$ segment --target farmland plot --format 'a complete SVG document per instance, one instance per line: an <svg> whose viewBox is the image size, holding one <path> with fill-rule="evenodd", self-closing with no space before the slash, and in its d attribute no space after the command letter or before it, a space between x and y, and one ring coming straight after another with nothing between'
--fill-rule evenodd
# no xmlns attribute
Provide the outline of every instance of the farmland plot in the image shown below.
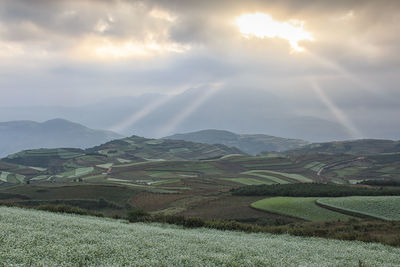
<svg viewBox="0 0 400 267"><path fill-rule="evenodd" d="M7 182L8 180L7 181L8 175L11 173L7 172L4 171L0 173L0 181Z"/></svg>
<svg viewBox="0 0 400 267"><path fill-rule="evenodd" d="M333 211L320 207L314 203L319 198L315 197L274 197L260 200L251 204L251 206L258 209L299 218L310 221L326 221L347 220L353 217Z"/></svg>
<svg viewBox="0 0 400 267"><path fill-rule="evenodd" d="M280 184L288 184L289 182L280 178L273 176L264 174L262 171L256 171L252 170L254 171L248 171L241 173L244 174L254 176L265 179L266 180L270 182L271 184L275 183Z"/></svg>
<svg viewBox="0 0 400 267"><path fill-rule="evenodd" d="M354 196L350 197L328 198L319 199L318 203L335 208L341 210L348 211L353 213L365 215L385 220L400 220L400 196Z"/></svg>

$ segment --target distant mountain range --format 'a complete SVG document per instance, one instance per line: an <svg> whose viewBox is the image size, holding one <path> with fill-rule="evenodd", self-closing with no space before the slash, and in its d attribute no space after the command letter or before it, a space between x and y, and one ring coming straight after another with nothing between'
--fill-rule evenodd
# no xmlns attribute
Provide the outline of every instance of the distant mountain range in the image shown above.
<svg viewBox="0 0 400 267"><path fill-rule="evenodd" d="M110 98L105 101L93 104L74 107L0 107L0 121L27 119L37 121L42 121L57 117L80 123L94 129L108 129L126 136L134 135L155 138L159 138L177 133L183 133L196 131L200 129L223 129L238 133L267 133L273 136L307 140L313 142L324 142L334 140L346 140L354 137L343 126L332 118L323 118L289 112L293 109L287 106L276 96L266 90L246 88L228 88L215 91L202 87L190 89L182 93L174 95L150 94L134 97ZM397 138L399 131L396 125L392 125L389 132L383 132L389 128L383 125L377 129L371 126L359 129L373 137Z"/></svg>
<svg viewBox="0 0 400 267"><path fill-rule="evenodd" d="M45 148L57 148L61 147L78 148L87 148L115 139L121 138L122 136L116 133L110 131L96 130L90 129L82 125L61 119L53 119L42 123L31 121L13 121L0 123L0 157L4 157L9 154L28 149Z"/></svg>
<svg viewBox="0 0 400 267"><path fill-rule="evenodd" d="M165 139L182 140L210 144L222 144L231 147L235 147L248 154L256 155L264 151L285 151L301 147L310 143L306 141L297 139L290 139L284 138L261 134L236 134L232 132L221 130L212 130L205 130L181 134L176 134L169 136L163 138Z"/></svg>
<svg viewBox="0 0 400 267"><path fill-rule="evenodd" d="M340 154L363 155L383 154L392 153L400 153L400 141L387 140L379 139L360 139L362 140L344 141L340 141L321 143L315 143L307 145L297 149L291 150L284 152L285 154L294 155L321 154ZM267 152L262 154L267 154Z"/></svg>

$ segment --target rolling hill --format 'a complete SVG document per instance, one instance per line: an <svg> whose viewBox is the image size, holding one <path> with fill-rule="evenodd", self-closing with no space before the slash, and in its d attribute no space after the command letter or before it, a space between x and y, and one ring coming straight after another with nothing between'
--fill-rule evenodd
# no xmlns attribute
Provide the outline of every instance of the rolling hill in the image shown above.
<svg viewBox="0 0 400 267"><path fill-rule="evenodd" d="M13 121L0 123L0 158L16 152L27 149L48 148L68 147L81 148L87 148L115 139L123 137L116 133L110 131L96 130L90 129L82 125L61 119L54 119L41 123L30 121Z"/></svg>
<svg viewBox="0 0 400 267"><path fill-rule="evenodd" d="M92 153L97 153L109 156L110 157L117 156L124 159L136 161L149 160L195 160L219 158L231 154L244 154L238 149L219 144L212 145L179 140L155 139L149 139L137 136L125 138L111 141L101 145L88 149L87 152Z"/></svg>
<svg viewBox="0 0 400 267"><path fill-rule="evenodd" d="M222 145L212 145L176 140L149 139L135 136L113 140L101 145L90 148L85 150L77 148L48 148L25 150L9 155L0 161L0 171L6 172L5 177L9 174L18 174L28 177L35 176L38 170L46 173L48 179L52 175L57 175L58 178L65 177L79 177L91 173L95 167L98 169L107 169L114 165L123 164L132 164L143 162L178 161L215 159L232 154L244 154L240 150ZM24 170L28 167L29 171Z"/></svg>
<svg viewBox="0 0 400 267"><path fill-rule="evenodd" d="M340 141L321 143L315 143L304 146L300 148L295 149L285 152L285 154L294 155L320 154L318 153L326 154L340 154L363 155L383 154L392 153L400 153L400 141L387 140L379 139L362 139L360 140L344 141Z"/></svg>
<svg viewBox="0 0 400 267"><path fill-rule="evenodd" d="M164 139L182 140L196 142L210 144L222 144L231 147L235 147L248 154L255 155L263 151L285 151L301 147L308 144L307 141L296 139L290 139L284 138L261 134L236 134L228 131L211 129L181 134L177 134L165 137Z"/></svg>

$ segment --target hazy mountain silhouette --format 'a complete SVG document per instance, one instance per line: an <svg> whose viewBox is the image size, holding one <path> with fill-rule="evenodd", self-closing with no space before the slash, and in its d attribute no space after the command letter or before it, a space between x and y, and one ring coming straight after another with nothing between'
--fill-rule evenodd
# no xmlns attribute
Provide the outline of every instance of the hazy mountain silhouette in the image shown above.
<svg viewBox="0 0 400 267"><path fill-rule="evenodd" d="M40 123L32 121L12 121L0 123L0 157L26 149L44 148L72 147L77 148L88 148L117 138L121 138L122 136L116 133L110 131L96 130L90 129L82 125L62 119L54 119Z"/></svg>

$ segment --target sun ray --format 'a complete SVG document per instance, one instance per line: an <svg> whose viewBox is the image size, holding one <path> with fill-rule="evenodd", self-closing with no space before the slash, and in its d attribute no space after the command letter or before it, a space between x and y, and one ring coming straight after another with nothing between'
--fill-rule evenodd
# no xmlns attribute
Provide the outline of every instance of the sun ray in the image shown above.
<svg viewBox="0 0 400 267"><path fill-rule="evenodd" d="M332 70L333 70L340 75L350 81L356 85L360 88L374 94L379 97L386 98L386 96L378 87L374 85L369 82L368 83L364 81L358 77L354 74L345 69L344 67L339 64L327 59L327 58L321 56L306 50L303 51L306 53L317 62L323 66L324 66Z"/></svg>
<svg viewBox="0 0 400 267"><path fill-rule="evenodd" d="M342 110L332 102L330 98L327 96L323 90L315 80L311 80L311 87L313 90L315 94L321 101L329 110L338 122L345 128L352 138L356 139L360 139L363 135L361 133L354 124Z"/></svg>
<svg viewBox="0 0 400 267"><path fill-rule="evenodd" d="M185 109L182 109L180 113L167 122L158 132L158 136L162 137L172 133L176 128L200 107L203 103L217 92L222 88L222 84L221 83L217 83L215 84L211 84L208 89L204 89L204 93L199 97L194 100L193 102L189 103L188 104Z"/></svg>
<svg viewBox="0 0 400 267"><path fill-rule="evenodd" d="M151 113L158 109L165 104L170 101L173 96L174 95L169 95L167 96L159 99L146 106L142 109L134 113L127 118L109 128L109 130L117 132L121 132L134 125L139 121L147 116Z"/></svg>

